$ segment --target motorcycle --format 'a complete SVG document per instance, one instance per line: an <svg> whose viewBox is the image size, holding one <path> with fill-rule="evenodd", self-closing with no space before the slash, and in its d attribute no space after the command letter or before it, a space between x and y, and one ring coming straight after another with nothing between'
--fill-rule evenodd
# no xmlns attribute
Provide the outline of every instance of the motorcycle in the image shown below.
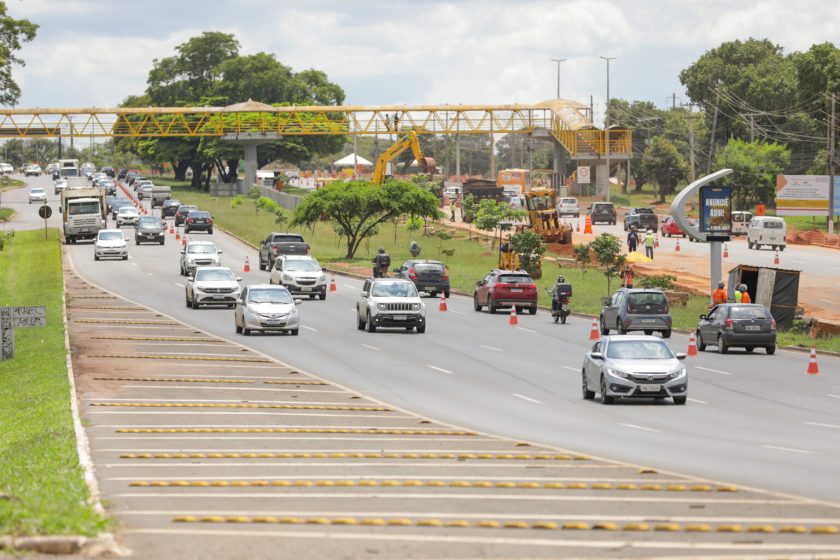
<svg viewBox="0 0 840 560"><path fill-rule="evenodd" d="M552 296L551 316L552 316L554 323L558 323L558 321L565 325L566 320L570 313L569 297L565 295L560 295L559 298Z"/></svg>

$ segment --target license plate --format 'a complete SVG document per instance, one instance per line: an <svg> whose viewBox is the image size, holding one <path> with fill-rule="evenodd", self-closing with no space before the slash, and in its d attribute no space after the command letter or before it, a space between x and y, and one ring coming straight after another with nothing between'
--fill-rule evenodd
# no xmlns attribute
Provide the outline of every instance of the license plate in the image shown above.
<svg viewBox="0 0 840 560"><path fill-rule="evenodd" d="M524 290L520 289L511 289L511 292L514 293L520 293Z"/></svg>
<svg viewBox="0 0 840 560"><path fill-rule="evenodd" d="M306 292L308 292L312 290L312 288L310 287L300 287L301 291Z"/></svg>
<svg viewBox="0 0 840 560"><path fill-rule="evenodd" d="M279 320L267 320L264 322L268 325L273 326L280 326L284 324L285 323Z"/></svg>
<svg viewBox="0 0 840 560"><path fill-rule="evenodd" d="M748 325L744 328L748 331L760 331L761 327L757 325Z"/></svg>
<svg viewBox="0 0 840 560"><path fill-rule="evenodd" d="M655 319L643 319L641 322L645 324L651 324L656 322Z"/></svg>
<svg viewBox="0 0 840 560"><path fill-rule="evenodd" d="M80 232L90 232L90 228L81 228Z"/></svg>
<svg viewBox="0 0 840 560"><path fill-rule="evenodd" d="M215 300L221 300L225 299L225 296L223 295L214 295L213 298Z"/></svg>
<svg viewBox="0 0 840 560"><path fill-rule="evenodd" d="M407 316L405 315L397 315L393 316L393 319L397 321L403 321L407 320Z"/></svg>
<svg viewBox="0 0 840 560"><path fill-rule="evenodd" d="M659 392L661 389L661 385L640 385L640 390L643 392Z"/></svg>

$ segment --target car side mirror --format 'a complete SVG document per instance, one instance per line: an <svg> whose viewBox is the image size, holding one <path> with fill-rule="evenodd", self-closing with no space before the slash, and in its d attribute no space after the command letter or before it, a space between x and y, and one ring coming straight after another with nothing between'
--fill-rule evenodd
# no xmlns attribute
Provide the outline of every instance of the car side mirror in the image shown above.
<svg viewBox="0 0 840 560"><path fill-rule="evenodd" d="M219 250L218 252L217 250L217 254L223 254L223 251Z"/></svg>
<svg viewBox="0 0 840 560"><path fill-rule="evenodd" d="M294 303L297 305L302 304L304 300L302 299L294 299Z"/></svg>
<svg viewBox="0 0 840 560"><path fill-rule="evenodd" d="M678 360L684 360L687 356L687 354L685 353L676 353L675 355Z"/></svg>
<svg viewBox="0 0 840 560"><path fill-rule="evenodd" d="M326 267L322 267L322 272L327 272L327 271Z"/></svg>
<svg viewBox="0 0 840 560"><path fill-rule="evenodd" d="M186 251L185 250L181 250L180 253L181 255L185 255L186 253Z"/></svg>
<svg viewBox="0 0 840 560"><path fill-rule="evenodd" d="M701 314L700 316L699 314L699 319L702 320L706 320L707 316L705 314Z"/></svg>
<svg viewBox="0 0 840 560"><path fill-rule="evenodd" d="M367 291L362 291L360 295L360 296L365 298L369 295Z"/></svg>
<svg viewBox="0 0 840 560"><path fill-rule="evenodd" d="M244 279L241 277L236 277L236 281L239 282L240 282Z"/></svg>
<svg viewBox="0 0 840 560"><path fill-rule="evenodd" d="M59 213L63 213L63 209L60 205L58 208Z"/></svg>
<svg viewBox="0 0 840 560"><path fill-rule="evenodd" d="M594 352L590 354L591 359L596 360L603 360L603 354L599 352Z"/></svg>
<svg viewBox="0 0 840 560"><path fill-rule="evenodd" d="M484 279L476 282L476 286L483 286L485 283Z"/></svg>
<svg viewBox="0 0 840 560"><path fill-rule="evenodd" d="M601 299L603 305L606 306L610 306L611 304L611 298L607 297L605 297Z"/></svg>

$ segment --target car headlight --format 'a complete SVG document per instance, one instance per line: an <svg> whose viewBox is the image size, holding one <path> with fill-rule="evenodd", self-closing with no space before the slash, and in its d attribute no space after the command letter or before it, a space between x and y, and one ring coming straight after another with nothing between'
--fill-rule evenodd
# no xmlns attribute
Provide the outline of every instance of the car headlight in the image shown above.
<svg viewBox="0 0 840 560"><path fill-rule="evenodd" d="M627 378L631 375L629 374L631 373L620 370L612 368L608 368L608 372L613 375L616 376L623 378Z"/></svg>
<svg viewBox="0 0 840 560"><path fill-rule="evenodd" d="M324 274L321 274L319 278L320 283L321 282L326 281L326 278Z"/></svg>
<svg viewBox="0 0 840 560"><path fill-rule="evenodd" d="M285 281L289 281L289 282L293 280L292 276L288 274L284 273L282 276L283 280Z"/></svg>
<svg viewBox="0 0 840 560"><path fill-rule="evenodd" d="M386 304L381 303L377 306L379 310L383 310L383 312L386 308Z"/></svg>
<svg viewBox="0 0 840 560"><path fill-rule="evenodd" d="M686 375L686 368L684 367L680 369L675 371L674 371L669 374L670 379L675 379Z"/></svg>
<svg viewBox="0 0 840 560"><path fill-rule="evenodd" d="M415 310L419 310L421 306L419 303L414 303L416 304L412 304L412 309Z"/></svg>

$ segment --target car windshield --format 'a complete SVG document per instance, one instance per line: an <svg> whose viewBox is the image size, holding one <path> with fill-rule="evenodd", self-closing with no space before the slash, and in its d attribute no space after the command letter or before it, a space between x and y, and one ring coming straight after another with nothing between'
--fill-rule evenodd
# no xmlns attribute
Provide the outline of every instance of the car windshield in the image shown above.
<svg viewBox="0 0 840 560"><path fill-rule="evenodd" d="M321 268L317 261L306 259L292 259L284 261L283 265L283 269L287 271L296 271L307 272L320 271Z"/></svg>
<svg viewBox="0 0 840 560"><path fill-rule="evenodd" d="M119 209L118 213L121 214L125 215L132 214L139 214L138 210L132 206L124 206Z"/></svg>
<svg viewBox="0 0 840 560"><path fill-rule="evenodd" d="M156 217L141 217L139 221L140 227L159 227L162 225L160 219Z"/></svg>
<svg viewBox="0 0 840 560"><path fill-rule="evenodd" d="M674 356L669 347L664 342L652 340L634 340L632 341L612 341L608 344L607 353L607 358L618 359L672 359Z"/></svg>
<svg viewBox="0 0 840 560"><path fill-rule="evenodd" d="M729 317L735 319L763 319L767 318L766 309L762 306L739 306L730 308L730 312Z"/></svg>
<svg viewBox="0 0 840 560"><path fill-rule="evenodd" d="M372 295L376 297L418 297L418 293L413 283L399 282L376 282L373 286Z"/></svg>
<svg viewBox="0 0 840 560"><path fill-rule="evenodd" d="M530 277L526 275L501 275L498 279L498 283L517 284L529 284L532 282Z"/></svg>
<svg viewBox="0 0 840 560"><path fill-rule="evenodd" d="M248 301L254 303L292 304L293 302L291 295L286 289L266 288L264 289L253 289L249 291Z"/></svg>
<svg viewBox="0 0 840 560"><path fill-rule="evenodd" d="M198 281L235 281L235 278L233 274L230 270L206 270L198 269L194 278Z"/></svg>
<svg viewBox="0 0 840 560"><path fill-rule="evenodd" d="M122 232L116 231L100 231L98 236L99 240L104 240L108 241L115 240L123 240L124 236Z"/></svg>
<svg viewBox="0 0 840 560"><path fill-rule="evenodd" d="M211 244L190 244L187 248L187 253L208 254L216 254L216 249L215 245Z"/></svg>
<svg viewBox="0 0 840 560"><path fill-rule="evenodd" d="M34 188L29 191L33 194L42 194L46 192L44 189L40 188Z"/></svg>
<svg viewBox="0 0 840 560"><path fill-rule="evenodd" d="M88 214L99 213L99 203L95 201L90 202L85 202L73 203L69 204L68 209L68 215L72 216L75 215Z"/></svg>

